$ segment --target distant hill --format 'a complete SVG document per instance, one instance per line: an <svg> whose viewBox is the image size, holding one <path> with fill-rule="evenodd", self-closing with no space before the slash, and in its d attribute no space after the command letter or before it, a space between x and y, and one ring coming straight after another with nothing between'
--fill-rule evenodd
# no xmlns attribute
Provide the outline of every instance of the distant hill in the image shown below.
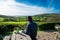
<svg viewBox="0 0 60 40"><path fill-rule="evenodd" d="M41 14L32 16L32 17L34 21L43 22L56 22L56 21L60 22L60 14L56 14L52 13L54 14ZM19 17L15 16L10 16L0 15L0 19L1 17L4 18L11 18L9 19L13 18L13 21L17 19L18 20L23 21L21 20L26 21L27 21L27 16L17 16Z"/></svg>
<svg viewBox="0 0 60 40"><path fill-rule="evenodd" d="M33 17L40 17L38 19L42 20L41 19L43 20L41 21L49 22L53 22L60 21L60 14L42 14L40 15L36 15Z"/></svg>
<svg viewBox="0 0 60 40"><path fill-rule="evenodd" d="M12 18L14 16L10 16L0 15L0 17L5 18Z"/></svg>

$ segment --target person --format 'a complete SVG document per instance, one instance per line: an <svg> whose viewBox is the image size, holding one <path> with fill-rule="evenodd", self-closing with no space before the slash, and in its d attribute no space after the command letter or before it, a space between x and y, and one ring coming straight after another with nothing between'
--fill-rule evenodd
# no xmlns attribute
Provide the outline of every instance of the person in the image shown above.
<svg viewBox="0 0 60 40"><path fill-rule="evenodd" d="M30 36L32 40L38 40L36 39L37 33L37 24L34 22L33 21L31 16L28 16L28 19L29 23L26 27L26 34Z"/></svg>

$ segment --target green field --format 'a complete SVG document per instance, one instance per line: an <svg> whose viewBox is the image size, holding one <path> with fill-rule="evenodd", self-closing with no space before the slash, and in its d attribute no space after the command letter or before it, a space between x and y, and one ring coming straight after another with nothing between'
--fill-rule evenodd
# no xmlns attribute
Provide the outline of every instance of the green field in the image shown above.
<svg viewBox="0 0 60 40"><path fill-rule="evenodd" d="M11 25L15 24L22 25L28 24L28 22L26 21L24 22L0 22L0 25ZM46 23L48 22L35 22L39 25L41 25Z"/></svg>
<svg viewBox="0 0 60 40"><path fill-rule="evenodd" d="M3 16L1 17L0 18L0 34L5 35L11 33L9 32L13 32L13 29L14 31L16 27L20 27L20 31L22 28L26 29L26 25L28 24L27 16L25 17L26 16L22 17L7 17ZM44 30L42 31L49 30L53 29L54 30L55 25L58 24L60 25L60 15L56 15L52 14L54 15L47 14L45 15L40 15L32 16L34 22L35 21L37 23L38 27L38 31Z"/></svg>

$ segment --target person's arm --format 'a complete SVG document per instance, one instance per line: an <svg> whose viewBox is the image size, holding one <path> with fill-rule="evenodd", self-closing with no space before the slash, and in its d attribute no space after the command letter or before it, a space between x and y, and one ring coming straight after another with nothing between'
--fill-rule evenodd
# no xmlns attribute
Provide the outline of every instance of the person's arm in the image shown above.
<svg viewBox="0 0 60 40"><path fill-rule="evenodd" d="M30 29L29 24L26 28L26 34L29 35L30 33Z"/></svg>

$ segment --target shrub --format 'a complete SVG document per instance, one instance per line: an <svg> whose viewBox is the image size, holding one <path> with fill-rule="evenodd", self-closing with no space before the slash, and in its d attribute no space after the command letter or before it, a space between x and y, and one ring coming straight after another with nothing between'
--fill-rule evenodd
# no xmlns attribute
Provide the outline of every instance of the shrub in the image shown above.
<svg viewBox="0 0 60 40"><path fill-rule="evenodd" d="M60 25L60 23L48 23L40 25L39 26L39 30L55 30L55 25L58 24Z"/></svg>
<svg viewBox="0 0 60 40"><path fill-rule="evenodd" d="M24 28L25 30L26 23L25 25L17 24L11 24L7 25L3 24L5 25L0 25L0 34L3 35L7 35L8 32L13 32L13 30L17 27L21 28L20 29L20 30Z"/></svg>

